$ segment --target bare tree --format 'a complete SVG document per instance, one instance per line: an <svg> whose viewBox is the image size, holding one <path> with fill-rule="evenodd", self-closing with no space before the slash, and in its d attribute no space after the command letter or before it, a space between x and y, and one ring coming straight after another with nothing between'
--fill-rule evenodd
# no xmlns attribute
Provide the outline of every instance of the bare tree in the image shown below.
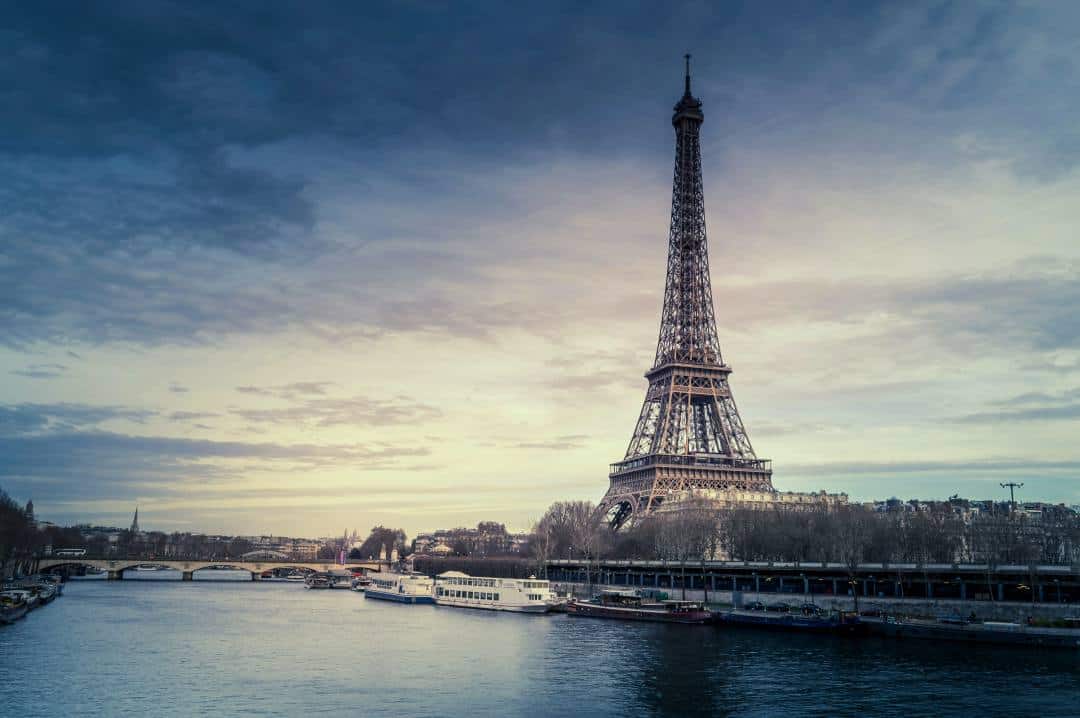
<svg viewBox="0 0 1080 718"><path fill-rule="evenodd" d="M703 562L716 548L718 529L718 515L716 510L702 502L696 502L658 516L659 526L656 535L658 555L667 560L679 561L682 590L682 599L686 598L686 566L689 561Z"/></svg>

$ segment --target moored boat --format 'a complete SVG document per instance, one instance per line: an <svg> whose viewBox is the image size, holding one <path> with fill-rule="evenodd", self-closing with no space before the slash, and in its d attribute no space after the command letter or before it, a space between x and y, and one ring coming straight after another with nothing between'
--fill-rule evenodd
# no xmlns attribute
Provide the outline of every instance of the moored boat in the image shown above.
<svg viewBox="0 0 1080 718"><path fill-rule="evenodd" d="M547 613L555 602L548 581L534 578L518 579L483 577L473 577L461 572L451 571L436 576L435 589L435 603L442 606L529 613Z"/></svg>
<svg viewBox="0 0 1080 718"><path fill-rule="evenodd" d="M30 584L24 584L21 588L35 597L37 606L43 606L51 602L57 595L56 589L52 585L45 583L32 583Z"/></svg>
<svg viewBox="0 0 1080 718"><path fill-rule="evenodd" d="M336 571L331 571L326 574L330 584L329 588L334 589L350 589L352 586L353 575L347 571L342 572Z"/></svg>
<svg viewBox="0 0 1080 718"><path fill-rule="evenodd" d="M64 582L61 576L53 574L46 574L42 576L41 580L54 588L58 597L63 595Z"/></svg>
<svg viewBox="0 0 1080 718"><path fill-rule="evenodd" d="M717 612L714 616L716 624L727 626L744 626L803 632L852 634L865 632L866 627L856 613L840 611L827 612L817 607L807 607L798 612L777 612L736 609L728 611Z"/></svg>
<svg viewBox="0 0 1080 718"><path fill-rule="evenodd" d="M371 583L364 592L365 598L369 598L414 604L423 603L430 604L434 603L433 582L428 576L418 573L391 573L372 576Z"/></svg>
<svg viewBox="0 0 1080 718"><path fill-rule="evenodd" d="M305 587L309 589L330 589L332 585L331 579L325 574L314 573L309 575L304 579Z"/></svg>
<svg viewBox="0 0 1080 718"><path fill-rule="evenodd" d="M351 590L358 592L364 592L372 583L371 577L363 576L357 576L351 580Z"/></svg>
<svg viewBox="0 0 1080 718"><path fill-rule="evenodd" d="M648 602L635 591L608 590L602 592L590 601L571 600L566 605L566 613L571 616L687 624L705 624L711 622L712 614L700 602L692 601L670 600L655 602Z"/></svg>
<svg viewBox="0 0 1080 718"><path fill-rule="evenodd" d="M967 643L977 643L1045 648L1061 648L1080 650L1080 630L1073 628L1058 628L1031 626L1018 623L1000 621L942 620L902 619L890 616L880 618L868 618L865 622L871 633L887 637L942 641L959 641Z"/></svg>
<svg viewBox="0 0 1080 718"><path fill-rule="evenodd" d="M8 591L0 592L0 624L10 624L25 616L29 609L22 592Z"/></svg>
<svg viewBox="0 0 1080 718"><path fill-rule="evenodd" d="M37 595L27 589L19 588L7 588L1 593L15 601L25 604L28 611L34 609L39 606L39 600Z"/></svg>

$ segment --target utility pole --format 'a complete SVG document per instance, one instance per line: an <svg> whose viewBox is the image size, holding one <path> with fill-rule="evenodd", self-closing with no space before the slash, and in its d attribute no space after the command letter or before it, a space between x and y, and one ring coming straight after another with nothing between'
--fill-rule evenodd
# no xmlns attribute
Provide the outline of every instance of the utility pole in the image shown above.
<svg viewBox="0 0 1080 718"><path fill-rule="evenodd" d="M1003 488L1008 488L1010 491L1010 510L1014 512L1015 510L1015 498L1014 493L1015 489L1024 487L1024 483L1008 482L999 484Z"/></svg>

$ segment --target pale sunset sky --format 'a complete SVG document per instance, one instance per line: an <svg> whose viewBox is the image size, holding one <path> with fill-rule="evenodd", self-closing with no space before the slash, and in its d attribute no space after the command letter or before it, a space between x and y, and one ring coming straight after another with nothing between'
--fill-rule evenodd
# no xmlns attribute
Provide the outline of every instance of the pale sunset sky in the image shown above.
<svg viewBox="0 0 1080 718"><path fill-rule="evenodd" d="M0 487L50 521L128 524L137 503L144 529L323 536L383 524L416 531L496 520L524 530L556 499L600 499L607 486L608 464L623 457L647 385L662 301L673 160L672 106L682 93L682 53L694 53L694 93L704 101L703 160L712 279L720 340L738 405L758 455L773 460L777 489L846 491L853 498L1005 497L1000 481L1024 481L1019 499L1080 502L1080 4L1065 2L544 3L533 7L484 3L197 4L140 2L26 4L0 21L5 51L0 77Z"/></svg>

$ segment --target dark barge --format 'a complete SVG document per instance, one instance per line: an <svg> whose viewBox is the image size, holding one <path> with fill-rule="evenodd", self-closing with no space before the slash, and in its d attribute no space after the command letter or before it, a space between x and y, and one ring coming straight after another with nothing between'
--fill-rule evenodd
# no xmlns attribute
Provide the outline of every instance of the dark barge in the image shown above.
<svg viewBox="0 0 1080 718"><path fill-rule="evenodd" d="M891 617L863 620L871 634L898 639L928 640L1045 648L1060 648L1080 650L1080 629L1039 627L1015 623L987 621L947 620L900 619Z"/></svg>
<svg viewBox="0 0 1080 718"><path fill-rule="evenodd" d="M656 602L648 602L635 591L604 591L590 601L581 601L571 600L566 604L565 611L570 616L684 624L704 624L712 622L713 614L699 602L668 600Z"/></svg>
<svg viewBox="0 0 1080 718"><path fill-rule="evenodd" d="M747 627L799 632L853 635L866 632L866 627L858 615L851 612L835 611L829 613L817 608L811 609L805 608L799 612L776 612L736 609L714 613L714 619L717 624L724 627Z"/></svg>

